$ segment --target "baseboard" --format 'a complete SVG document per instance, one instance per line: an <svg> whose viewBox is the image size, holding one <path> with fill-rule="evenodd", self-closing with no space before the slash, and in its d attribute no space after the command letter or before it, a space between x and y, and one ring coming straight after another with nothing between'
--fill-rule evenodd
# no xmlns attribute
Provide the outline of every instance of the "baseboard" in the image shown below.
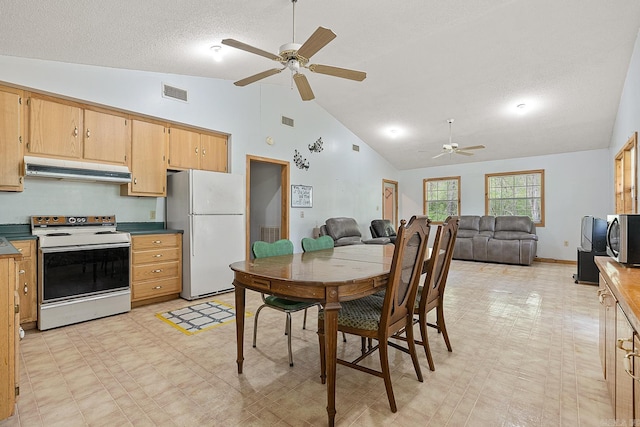
<svg viewBox="0 0 640 427"><path fill-rule="evenodd" d="M540 258L536 257L533 262L557 263L572 265L577 265L577 261L567 260L560 260L549 258Z"/></svg>

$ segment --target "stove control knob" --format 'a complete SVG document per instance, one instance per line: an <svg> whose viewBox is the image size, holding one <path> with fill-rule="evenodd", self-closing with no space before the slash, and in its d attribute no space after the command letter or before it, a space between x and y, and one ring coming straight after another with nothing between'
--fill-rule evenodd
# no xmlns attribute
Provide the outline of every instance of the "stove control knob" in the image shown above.
<svg viewBox="0 0 640 427"><path fill-rule="evenodd" d="M68 222L72 224L76 222L76 218L74 217L69 217L68 220Z"/></svg>
<svg viewBox="0 0 640 427"><path fill-rule="evenodd" d="M60 219L57 217L53 217L53 221L57 221L56 222Z"/></svg>

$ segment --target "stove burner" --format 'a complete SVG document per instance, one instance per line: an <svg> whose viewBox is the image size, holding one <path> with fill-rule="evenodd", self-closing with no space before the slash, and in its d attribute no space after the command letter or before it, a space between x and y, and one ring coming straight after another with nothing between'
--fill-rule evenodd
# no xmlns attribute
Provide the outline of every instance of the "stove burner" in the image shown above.
<svg viewBox="0 0 640 427"><path fill-rule="evenodd" d="M59 232L57 233L49 233L45 235L47 236L69 236L72 234L63 232Z"/></svg>

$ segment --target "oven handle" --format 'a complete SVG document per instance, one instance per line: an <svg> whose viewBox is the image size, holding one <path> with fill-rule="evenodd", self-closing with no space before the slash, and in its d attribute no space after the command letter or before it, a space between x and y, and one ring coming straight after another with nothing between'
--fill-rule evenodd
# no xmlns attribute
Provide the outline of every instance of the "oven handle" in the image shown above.
<svg viewBox="0 0 640 427"><path fill-rule="evenodd" d="M130 241L126 243L105 244L95 245L82 245L70 246L54 247L50 247L40 248L41 252L44 253L70 252L89 250L100 249L131 247Z"/></svg>

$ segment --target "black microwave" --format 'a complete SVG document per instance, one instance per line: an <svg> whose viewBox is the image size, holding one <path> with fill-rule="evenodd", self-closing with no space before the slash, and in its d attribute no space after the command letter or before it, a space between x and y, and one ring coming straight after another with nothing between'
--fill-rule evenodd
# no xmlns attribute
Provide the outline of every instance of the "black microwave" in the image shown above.
<svg viewBox="0 0 640 427"><path fill-rule="evenodd" d="M608 255L620 263L631 265L640 265L640 214L620 214L616 215L608 215L607 220L607 226L606 247Z"/></svg>

